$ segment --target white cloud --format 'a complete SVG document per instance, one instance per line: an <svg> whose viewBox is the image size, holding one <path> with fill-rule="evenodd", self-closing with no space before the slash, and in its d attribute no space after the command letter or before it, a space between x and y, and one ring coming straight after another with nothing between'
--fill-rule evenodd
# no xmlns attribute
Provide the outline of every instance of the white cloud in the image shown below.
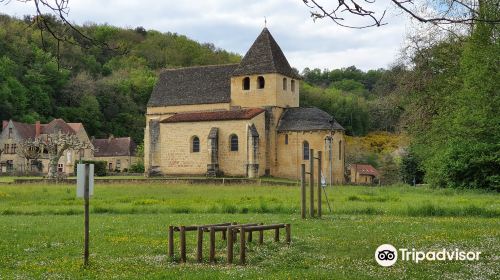
<svg viewBox="0 0 500 280"><path fill-rule="evenodd" d="M359 30L340 27L326 19L313 22L309 16L309 12L301 0L262 0L258 1L238 0L212 0L158 1L152 0L130 1L111 0L107 1L91 0L73 0L69 2L70 9L69 19L80 24L88 22L103 23L125 27L143 26L147 29L154 29L164 32L176 32L201 42L212 42L218 47L244 55L264 25L264 17L266 17L269 29L283 50L291 65L301 70L305 67L314 68L335 68L353 65L365 70L387 66L394 61L404 40L405 26L405 18L393 11L386 16L388 25L380 27ZM33 3L22 3L14 0L6 5L0 6L0 12L20 17L26 14L34 14ZM389 0L379 0L374 8L380 11L389 6ZM360 24L363 19L353 18L349 23Z"/></svg>

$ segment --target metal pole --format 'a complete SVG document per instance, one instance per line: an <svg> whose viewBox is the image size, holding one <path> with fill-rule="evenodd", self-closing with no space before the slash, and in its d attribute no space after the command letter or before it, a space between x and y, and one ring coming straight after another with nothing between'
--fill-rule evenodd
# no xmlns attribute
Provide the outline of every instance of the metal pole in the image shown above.
<svg viewBox="0 0 500 280"><path fill-rule="evenodd" d="M306 184L305 179L306 181L305 168L305 164L301 164L301 215L302 219L305 219L306 217Z"/></svg>
<svg viewBox="0 0 500 280"><path fill-rule="evenodd" d="M318 162L317 175L318 180L317 185L317 197L318 203L317 201L318 207L317 205L318 211L318 217L321 218L322 214L322 178L321 174L322 164L322 152L320 151L318 151L318 158L317 156Z"/></svg>
<svg viewBox="0 0 500 280"><path fill-rule="evenodd" d="M310 149L309 159L310 163L309 169L310 183L310 216L313 217L314 217L314 150L312 149Z"/></svg>
<svg viewBox="0 0 500 280"><path fill-rule="evenodd" d="M85 171L84 192L84 226L85 230L84 235L84 267L88 266L89 252L89 178L90 168L89 164L85 164Z"/></svg>

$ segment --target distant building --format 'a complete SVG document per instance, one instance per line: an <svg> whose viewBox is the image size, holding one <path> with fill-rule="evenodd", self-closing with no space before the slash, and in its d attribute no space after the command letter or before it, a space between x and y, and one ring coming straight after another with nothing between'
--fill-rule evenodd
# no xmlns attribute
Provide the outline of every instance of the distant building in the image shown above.
<svg viewBox="0 0 500 280"><path fill-rule="evenodd" d="M11 120L2 122L2 131L0 135L0 146L5 150L0 156L0 173L25 172L39 172L48 173L49 162L48 155L43 153L38 162L27 163L25 158L18 155L19 143L24 140L37 138L46 135L60 132L71 134L76 134L81 142L91 142L82 123L67 123L61 119L55 119L46 125L39 122L32 124L17 122ZM92 149L86 149L80 151L68 150L65 155L60 158L57 168L58 172L62 172L69 174L74 173L74 161L80 159L93 159Z"/></svg>
<svg viewBox="0 0 500 280"><path fill-rule="evenodd" d="M125 137L117 138L111 136L106 139L93 139L92 143L95 149L94 155L94 159L100 161L106 161L108 166L107 166L109 171L124 171L130 169L130 166L137 162L139 158L136 155L137 144L129 137Z"/></svg>
<svg viewBox="0 0 500 280"><path fill-rule="evenodd" d="M368 164L351 164L349 170L350 168L350 182L354 184L373 184L376 178L379 178L379 173L372 165Z"/></svg>
<svg viewBox="0 0 500 280"><path fill-rule="evenodd" d="M215 65L165 70L160 76L147 105L145 137L145 164L146 174L181 175L205 175L215 176L221 174L254 178L265 175L296 179L300 178L301 163L309 169L310 149L323 152L323 171L328 182L342 183L344 179L344 167L345 151L344 128L329 114L317 108L299 108L299 83L301 78L289 64L281 49L267 28L264 28L239 64Z"/></svg>

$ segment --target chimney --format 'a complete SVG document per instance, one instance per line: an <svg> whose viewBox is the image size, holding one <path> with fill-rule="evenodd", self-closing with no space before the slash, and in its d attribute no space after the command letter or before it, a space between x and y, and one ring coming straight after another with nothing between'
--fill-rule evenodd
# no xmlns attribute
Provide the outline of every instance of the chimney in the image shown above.
<svg viewBox="0 0 500 280"><path fill-rule="evenodd" d="M2 125L2 129L5 129L7 126L9 122L8 120L3 120Z"/></svg>
<svg viewBox="0 0 500 280"><path fill-rule="evenodd" d="M40 135L41 130L40 121L36 121L35 128L35 137L39 137Z"/></svg>

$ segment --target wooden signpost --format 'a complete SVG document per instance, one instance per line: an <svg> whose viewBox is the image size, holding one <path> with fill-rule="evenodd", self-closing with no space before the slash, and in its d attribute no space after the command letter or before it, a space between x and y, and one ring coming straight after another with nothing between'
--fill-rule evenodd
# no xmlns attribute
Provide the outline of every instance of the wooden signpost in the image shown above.
<svg viewBox="0 0 500 280"><path fill-rule="evenodd" d="M90 196L93 195L94 185L94 164L77 164L77 197L84 197L84 251L83 255L84 259L84 267L88 267L89 257L89 204Z"/></svg>

